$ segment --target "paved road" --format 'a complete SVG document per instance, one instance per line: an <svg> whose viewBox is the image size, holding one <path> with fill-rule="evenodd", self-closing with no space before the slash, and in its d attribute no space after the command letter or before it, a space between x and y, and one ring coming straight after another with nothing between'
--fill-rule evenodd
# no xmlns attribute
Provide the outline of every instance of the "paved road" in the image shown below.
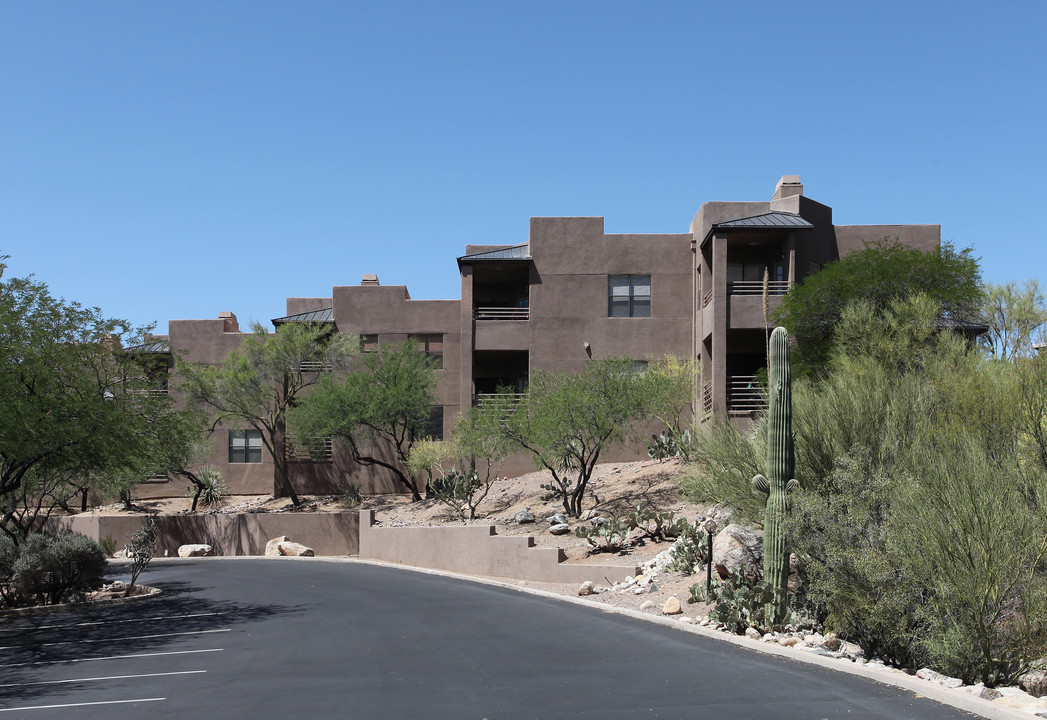
<svg viewBox="0 0 1047 720"><path fill-rule="evenodd" d="M955 719L973 717L897 689L622 616L497 587L369 565L285 560L200 560L154 563L142 579L165 589L164 597L105 609L88 609L0 621L0 718L251 718L255 720L313 718L525 719L584 718L848 719L883 718Z"/></svg>

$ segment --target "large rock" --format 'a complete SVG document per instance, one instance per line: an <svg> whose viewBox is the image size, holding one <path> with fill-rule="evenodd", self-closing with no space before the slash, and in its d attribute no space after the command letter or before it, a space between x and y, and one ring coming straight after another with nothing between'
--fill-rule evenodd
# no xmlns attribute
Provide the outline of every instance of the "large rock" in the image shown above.
<svg viewBox="0 0 1047 720"><path fill-rule="evenodd" d="M207 544L185 544L178 547L178 557L190 557L213 556L214 552L213 547Z"/></svg>
<svg viewBox="0 0 1047 720"><path fill-rule="evenodd" d="M564 523L552 525L549 529L549 533L553 535L564 535L570 533L570 529L569 524Z"/></svg>
<svg viewBox="0 0 1047 720"><path fill-rule="evenodd" d="M954 689L962 686L964 682L960 679L947 676L937 672L929 668L921 668L916 673L917 677Z"/></svg>
<svg viewBox="0 0 1047 720"><path fill-rule="evenodd" d="M315 553L312 549L299 543L291 541L289 537L285 536L279 536L267 542L265 550L265 556L290 556L313 557Z"/></svg>
<svg viewBox="0 0 1047 720"><path fill-rule="evenodd" d="M668 598L663 606L662 614L667 615L674 615L682 613L681 603L677 597L673 596Z"/></svg>
<svg viewBox="0 0 1047 720"><path fill-rule="evenodd" d="M749 573L758 573L762 571L763 557L763 532L753 530L737 524L729 524L715 536L713 544L713 563L718 574L723 578L728 577L733 570L740 568Z"/></svg>
<svg viewBox="0 0 1047 720"><path fill-rule="evenodd" d="M515 521L519 524L527 524L536 522L534 514L530 511L530 507L526 507L525 509L516 513L514 517Z"/></svg>

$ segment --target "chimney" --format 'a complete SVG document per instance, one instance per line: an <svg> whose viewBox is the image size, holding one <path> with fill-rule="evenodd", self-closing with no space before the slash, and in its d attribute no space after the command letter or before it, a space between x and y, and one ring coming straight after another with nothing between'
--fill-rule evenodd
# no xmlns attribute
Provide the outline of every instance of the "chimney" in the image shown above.
<svg viewBox="0 0 1047 720"><path fill-rule="evenodd" d="M771 200L778 200L797 195L803 195L803 185L798 175L785 175L778 182Z"/></svg>
<svg viewBox="0 0 1047 720"><path fill-rule="evenodd" d="M380 284L377 274L369 273L364 273L361 283L361 286L379 286Z"/></svg>
<svg viewBox="0 0 1047 720"><path fill-rule="evenodd" d="M232 333L239 332L238 320L235 314L229 311L223 311L219 313L219 319L224 321L223 326L223 332Z"/></svg>

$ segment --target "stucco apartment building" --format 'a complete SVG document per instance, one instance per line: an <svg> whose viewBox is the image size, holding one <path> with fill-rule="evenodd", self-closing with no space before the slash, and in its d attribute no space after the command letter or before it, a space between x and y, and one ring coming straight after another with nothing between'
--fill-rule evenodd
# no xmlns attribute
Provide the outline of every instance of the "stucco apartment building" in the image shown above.
<svg viewBox="0 0 1047 720"><path fill-rule="evenodd" d="M827 263L886 235L926 251L940 246L940 225L834 225L831 208L805 196L798 176L784 176L768 201L705 202L685 232L673 234L607 234L601 217L531 218L527 243L508 245L468 245L457 263L462 285L461 300L413 300L404 285L381 285L375 275L364 275L360 285L336 286L325 297L287 298L286 315L272 323L327 322L338 332L359 334L365 350L411 337L442 362L438 374L439 407L434 409L433 426L449 436L456 414L502 387L523 392L534 368L578 370L590 359L608 355L627 356L641 362L670 354L695 357L701 369L695 406L697 413L748 417L761 406L752 376L765 364L764 273L768 275L769 306L772 313L787 289ZM273 488L273 466L252 431L219 427L211 464L222 470L230 493L270 493ZM188 360L217 364L243 337L234 314L223 311L216 319L170 321L167 343L154 346L157 353L181 353ZM330 492L339 476L354 478L368 492L400 492L399 485L379 470L355 466L334 448L326 459L301 458L292 465L292 480L299 492ZM158 480L142 488L142 494L155 496L182 493L179 481ZM612 460L640 456L643 448L619 448ZM521 457L507 469L525 471L532 467Z"/></svg>

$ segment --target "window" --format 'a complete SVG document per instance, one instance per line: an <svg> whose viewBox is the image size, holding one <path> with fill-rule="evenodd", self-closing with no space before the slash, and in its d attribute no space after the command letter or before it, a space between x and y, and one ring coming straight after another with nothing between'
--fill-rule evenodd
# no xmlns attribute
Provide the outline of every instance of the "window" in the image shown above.
<svg viewBox="0 0 1047 720"><path fill-rule="evenodd" d="M234 430L229 432L229 463L262 463L262 439L261 432L257 430Z"/></svg>
<svg viewBox="0 0 1047 720"><path fill-rule="evenodd" d="M762 282L767 268L766 263L748 262L727 262L727 282L734 282L745 281L756 282Z"/></svg>
<svg viewBox="0 0 1047 720"><path fill-rule="evenodd" d="M439 369L443 367L443 334L410 334L408 338L419 343L421 351L434 360L434 367Z"/></svg>
<svg viewBox="0 0 1047 720"><path fill-rule="evenodd" d="M379 338L378 334L365 334L360 336L360 341L361 351L366 353L373 352L377 352L379 344Z"/></svg>
<svg viewBox="0 0 1047 720"><path fill-rule="evenodd" d="M414 428L412 428L411 437L412 440L422 439L426 438L439 441L443 441L443 422L444 408L441 406L434 406L428 417L422 421Z"/></svg>
<svg viewBox="0 0 1047 720"><path fill-rule="evenodd" d="M650 275L618 275L609 277L609 296L608 317L650 317L651 285Z"/></svg>

